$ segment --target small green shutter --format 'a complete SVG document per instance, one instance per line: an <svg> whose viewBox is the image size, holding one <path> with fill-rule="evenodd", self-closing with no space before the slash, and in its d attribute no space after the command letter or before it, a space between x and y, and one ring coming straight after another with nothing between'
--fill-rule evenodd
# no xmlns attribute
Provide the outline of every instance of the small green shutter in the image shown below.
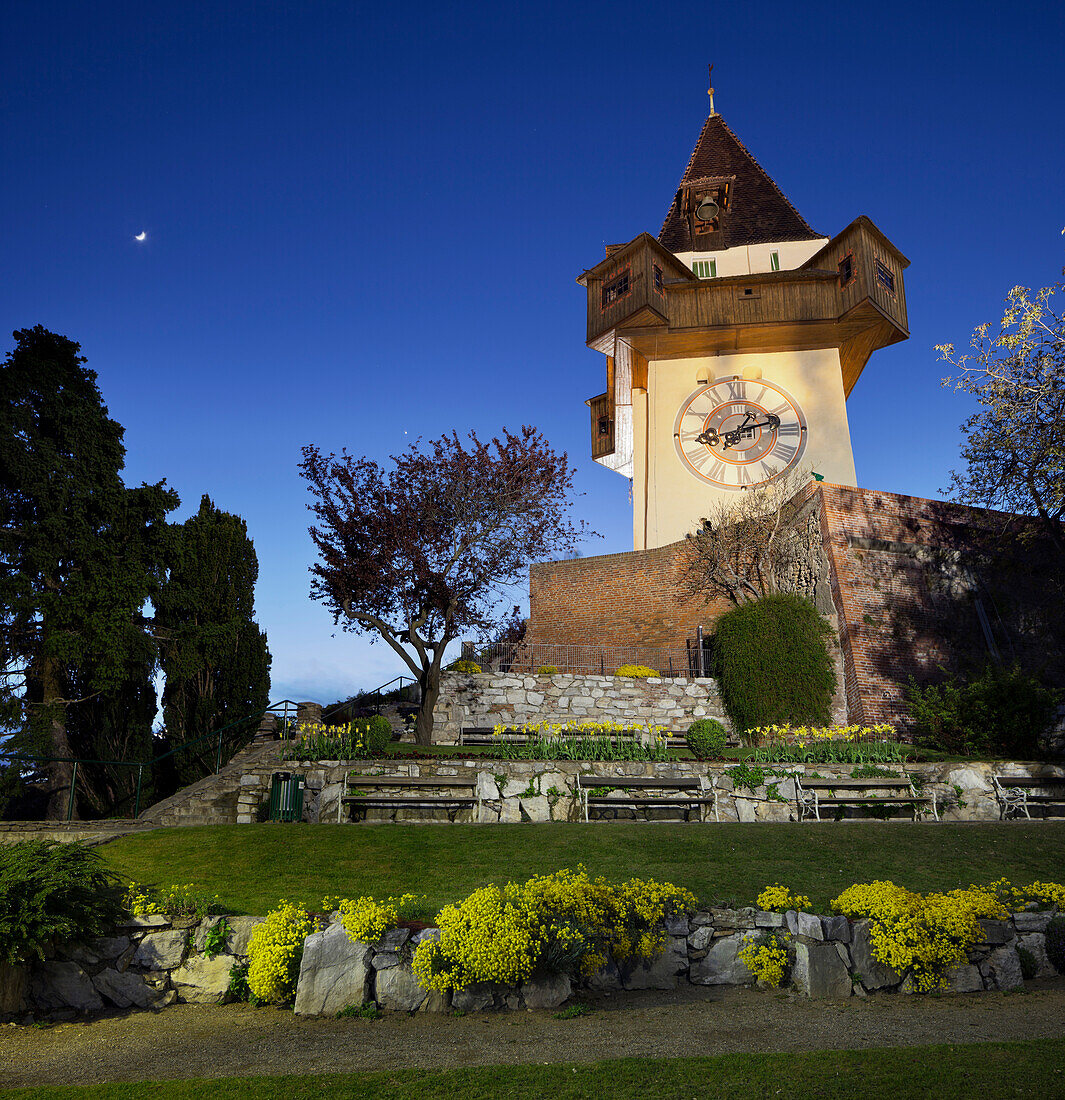
<svg viewBox="0 0 1065 1100"><path fill-rule="evenodd" d="M771 270L775 272L780 270L780 266L779 251L771 251L770 256L771 266Z"/></svg>

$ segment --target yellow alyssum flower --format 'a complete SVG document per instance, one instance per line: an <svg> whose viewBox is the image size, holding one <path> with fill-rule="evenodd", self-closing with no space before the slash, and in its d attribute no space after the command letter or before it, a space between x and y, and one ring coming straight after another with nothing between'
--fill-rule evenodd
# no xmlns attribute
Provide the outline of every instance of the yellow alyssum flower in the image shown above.
<svg viewBox="0 0 1065 1100"><path fill-rule="evenodd" d="M279 1003L289 1000L294 992L305 939L315 928L315 923L306 911L295 905L284 901L253 929L248 948L248 988L255 997L264 1002Z"/></svg>

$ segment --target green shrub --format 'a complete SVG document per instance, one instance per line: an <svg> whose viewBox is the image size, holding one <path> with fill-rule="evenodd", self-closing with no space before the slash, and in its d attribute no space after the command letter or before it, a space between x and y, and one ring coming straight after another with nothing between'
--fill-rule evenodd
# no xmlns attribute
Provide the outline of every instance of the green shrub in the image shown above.
<svg viewBox="0 0 1065 1100"><path fill-rule="evenodd" d="M793 594L770 595L730 610L718 620L713 647L713 666L724 706L735 731L785 723L800 725L827 725L837 677L825 642L832 630L810 601Z"/></svg>
<svg viewBox="0 0 1065 1100"><path fill-rule="evenodd" d="M365 737L369 750L375 753L383 752L388 746L392 739L392 727L386 718L381 715L374 715L364 720L358 720L367 722Z"/></svg>
<svg viewBox="0 0 1065 1100"><path fill-rule="evenodd" d="M1060 973L1065 974L1065 916L1060 915L1053 918L1047 926L1045 936L1045 948L1047 956L1050 962Z"/></svg>
<svg viewBox="0 0 1065 1100"><path fill-rule="evenodd" d="M615 673L616 677L646 678L659 676L659 672L646 666L635 664L626 664L618 668Z"/></svg>
<svg viewBox="0 0 1065 1100"><path fill-rule="evenodd" d="M688 728L686 739L687 745L691 752L699 759L708 759L722 757L727 741L727 733L723 725L715 719L702 718L695 721Z"/></svg>
<svg viewBox="0 0 1065 1100"><path fill-rule="evenodd" d="M919 746L953 754L980 755L995 753L1030 758L1039 755L1041 741L1053 722L1056 704L1056 694L1016 666L1008 669L989 666L982 673L969 679L949 677L938 683L919 686L912 679L906 693L913 725L914 742Z"/></svg>
<svg viewBox="0 0 1065 1100"><path fill-rule="evenodd" d="M63 844L47 840L20 843L0 848L0 960L13 964L26 961L32 954L42 958L51 941L78 942L106 933L122 918L124 889L117 876L107 868L98 852L79 843Z"/></svg>

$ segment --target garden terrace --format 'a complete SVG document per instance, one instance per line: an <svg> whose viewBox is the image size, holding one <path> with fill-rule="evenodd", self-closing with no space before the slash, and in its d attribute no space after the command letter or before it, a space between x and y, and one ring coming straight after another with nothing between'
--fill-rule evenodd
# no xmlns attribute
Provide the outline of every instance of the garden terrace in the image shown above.
<svg viewBox="0 0 1065 1100"><path fill-rule="evenodd" d="M817 829L815 843L806 824L738 824L727 828L690 824L620 825L613 823L559 823L491 828L461 824L437 829L384 826L286 825L217 826L159 830L121 838L99 849L114 870L137 882L194 882L236 912L264 914L283 897L317 910L323 897L417 893L434 910L486 883L519 880L583 863L594 873L621 882L633 876L676 882L710 903L755 898L767 883L785 880L798 885L820 911L854 880L890 879L918 892L961 887L1006 876L1014 880L1059 879L1065 840L1065 821L998 823L996 811L993 823L894 823L887 838L882 827Z"/></svg>

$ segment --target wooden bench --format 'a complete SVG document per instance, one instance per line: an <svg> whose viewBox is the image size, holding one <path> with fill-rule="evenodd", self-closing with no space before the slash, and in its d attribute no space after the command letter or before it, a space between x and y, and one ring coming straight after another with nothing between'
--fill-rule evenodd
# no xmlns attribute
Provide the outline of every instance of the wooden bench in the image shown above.
<svg viewBox="0 0 1065 1100"><path fill-rule="evenodd" d="M1045 818L1049 816L1050 806L1065 806L1065 776L1016 776L993 774L992 779L996 796L1000 806L1000 820L1006 820L1011 812L1017 817L1022 810L1026 818L1031 819L1030 807L1042 807Z"/></svg>
<svg viewBox="0 0 1065 1100"><path fill-rule="evenodd" d="M821 810L827 808L835 809L850 806L867 808L874 807L907 807L911 809L914 821L918 820L923 806L930 806L935 819L939 820L935 794L919 794L908 776L898 777L853 778L849 777L819 778L804 777L797 774L795 778L797 802L801 821L807 817L822 821ZM899 793L877 796L874 791L891 791Z"/></svg>
<svg viewBox="0 0 1065 1100"><path fill-rule="evenodd" d="M402 809L444 810L447 814L452 824L459 809L474 809L473 821L480 821L480 799L475 795L476 777L469 773L452 776L378 776L352 772L348 774L346 786L347 792L340 800L338 808L338 823L342 822L345 808L351 807L353 815L361 810L365 820L365 811L372 809L391 810ZM388 794L389 790L404 790L425 791L425 794ZM470 791L462 795L433 793L442 791ZM350 793L365 789L369 794Z"/></svg>
<svg viewBox="0 0 1065 1100"><path fill-rule="evenodd" d="M609 811L613 811L613 819L617 819L619 809L631 810L635 819L637 809L681 809L685 821L691 821L690 814L693 809L699 813L698 821L704 821L704 807L712 805L716 821L718 817L716 790L710 780L700 778L660 779L580 775L577 779L578 793L586 822L592 820L591 814L594 810L600 817ZM600 793L604 789L613 791L622 790L626 792L624 798ZM631 792L679 792L675 795L663 793L634 794Z"/></svg>

